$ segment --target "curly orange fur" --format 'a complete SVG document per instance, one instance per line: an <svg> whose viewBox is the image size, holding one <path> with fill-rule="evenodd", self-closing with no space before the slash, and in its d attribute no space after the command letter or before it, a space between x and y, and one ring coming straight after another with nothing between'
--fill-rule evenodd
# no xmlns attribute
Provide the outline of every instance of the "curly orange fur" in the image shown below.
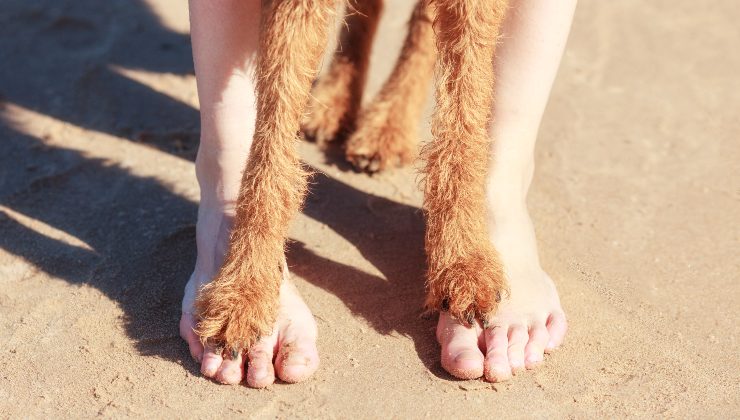
<svg viewBox="0 0 740 420"><path fill-rule="evenodd" d="M306 173L302 167L296 149L300 119L309 94L311 82L315 76L327 37L329 23L336 6L334 0L277 0L271 2L265 13L260 44L260 58L257 70L257 115L255 133L247 166L242 179L230 247L218 276L201 290L197 302L199 321L197 332L203 340L212 340L232 351L250 347L261 335L270 334L276 317L284 260L284 247L290 221L300 208L306 189Z"/></svg>
<svg viewBox="0 0 740 420"><path fill-rule="evenodd" d="M435 0L436 10L435 24L438 54L437 108L432 121L433 141L424 148L423 154L426 159L424 205L427 217L426 248L428 259L427 290L426 308L447 310L455 317L469 324L475 318L483 319L496 309L500 295L506 286L503 270L488 235L485 201L485 186L489 160L490 141L487 131L493 100L493 57L501 22L505 14L506 2L502 0Z"/></svg>
<svg viewBox="0 0 740 420"><path fill-rule="evenodd" d="M383 7L383 0L352 0L348 6L348 13L342 29L338 46L327 73L319 79L312 92L302 126L302 130L307 137L311 138L321 145L344 137L354 129L355 120L361 105L366 79L372 42Z"/></svg>
<svg viewBox="0 0 740 420"><path fill-rule="evenodd" d="M276 317L279 290L285 268L284 249L289 223L301 205L306 188L306 176L296 152L296 135L325 42L335 0L273 0L265 15L258 71L258 110L255 136L240 190L234 226L226 259L217 277L202 289L196 302L200 320L197 331L203 340L210 340L235 351L250 347L260 335L269 334ZM495 309L506 287L502 267L488 237L485 206L485 188L490 141L486 130L493 99L493 55L506 0L435 0L434 6L438 58L437 107L432 124L434 141L425 147L425 210L427 217L426 248L428 258L426 307L432 310L446 310L465 323L484 318ZM412 135L424 96L424 87L435 55L429 5L421 2L411 20L410 32L397 67L375 103L364 113L355 140L351 140L347 150L350 158L381 154L384 164L392 154L404 160L412 147ZM359 51L340 53L335 78L343 84L332 93L351 108L358 105L367 65L367 55L375 23L364 22L359 33L345 35ZM362 4L380 4L379 0Z"/></svg>
<svg viewBox="0 0 740 420"><path fill-rule="evenodd" d="M394 164L408 164L415 157L418 140L417 128L432 76L436 54L432 24L432 8L425 2L420 1L415 8L409 21L409 30L396 65L390 76L377 96L361 112L358 118L356 130L346 142L346 158L359 169L371 172L382 170Z"/></svg>

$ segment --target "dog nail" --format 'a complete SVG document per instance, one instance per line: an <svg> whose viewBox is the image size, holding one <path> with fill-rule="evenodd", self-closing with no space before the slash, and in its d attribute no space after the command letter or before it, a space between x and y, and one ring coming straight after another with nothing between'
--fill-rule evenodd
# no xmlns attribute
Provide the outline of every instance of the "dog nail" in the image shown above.
<svg viewBox="0 0 740 420"><path fill-rule="evenodd" d="M370 162L367 169L371 172L377 172L380 168L380 160L379 158L375 158L370 161Z"/></svg>

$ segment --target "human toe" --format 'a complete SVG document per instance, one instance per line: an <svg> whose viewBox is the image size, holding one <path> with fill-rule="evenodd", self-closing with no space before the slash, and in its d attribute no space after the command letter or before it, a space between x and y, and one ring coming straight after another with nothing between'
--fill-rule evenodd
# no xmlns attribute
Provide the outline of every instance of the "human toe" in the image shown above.
<svg viewBox="0 0 740 420"><path fill-rule="evenodd" d="M447 372L456 377L462 379L473 379L483 376L483 367L484 357L478 346L478 329L475 327L466 327L446 313L441 313L437 331L437 336L442 348L441 357L442 366Z"/></svg>
<svg viewBox="0 0 740 420"><path fill-rule="evenodd" d="M185 340L188 345L190 353L194 360L200 363L202 360L204 351L204 347L196 333L194 332L193 327L195 324L194 316L191 314L183 312L180 320L179 327L180 336Z"/></svg>
<svg viewBox="0 0 740 420"><path fill-rule="evenodd" d="M524 358L525 352L525 347L528 341L528 333L526 328L521 325L515 325L510 328L508 338L508 348L507 355L512 372L515 373L525 368L525 362Z"/></svg>
<svg viewBox="0 0 740 420"><path fill-rule="evenodd" d="M562 343L567 331L568 327L567 321L564 313L560 312L553 312L550 316L547 322L547 328L549 336L549 340L545 348L545 352L549 353L557 349Z"/></svg>
<svg viewBox="0 0 740 420"><path fill-rule="evenodd" d="M512 370L508 358L508 326L493 326L485 329L486 355L484 365L484 372L486 380L490 382L501 382L510 379L512 375Z"/></svg>
<svg viewBox="0 0 740 420"><path fill-rule="evenodd" d="M248 386L255 388L263 388L272 384L275 379L275 373L273 363L273 354L274 340L270 341L263 339L250 349L248 353L248 365L246 377Z"/></svg>
<svg viewBox="0 0 740 420"><path fill-rule="evenodd" d="M201 365L201 373L205 376L210 378L214 378L223 360L223 358L220 351L213 346L206 344L202 358Z"/></svg>
<svg viewBox="0 0 740 420"><path fill-rule="evenodd" d="M543 361L545 349L550 338L549 334L544 324L545 323L537 323L529 328L529 340L525 348L525 366L527 369L531 369L535 367Z"/></svg>
<svg viewBox="0 0 740 420"><path fill-rule="evenodd" d="M276 368L278 376L281 380L290 383L300 382L308 378L317 370L319 363L319 358L315 343L311 340L307 340L285 342L281 344L276 361Z"/></svg>
<svg viewBox="0 0 740 420"><path fill-rule="evenodd" d="M239 354L234 358L224 358L215 376L216 380L224 384L228 384L232 385L240 383L243 377L244 365L244 360L241 354Z"/></svg>

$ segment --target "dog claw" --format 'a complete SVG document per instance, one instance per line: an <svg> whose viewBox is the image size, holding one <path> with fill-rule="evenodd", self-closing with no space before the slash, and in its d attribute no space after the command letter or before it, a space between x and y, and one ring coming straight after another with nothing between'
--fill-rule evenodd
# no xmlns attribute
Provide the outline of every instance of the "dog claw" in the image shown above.
<svg viewBox="0 0 740 420"><path fill-rule="evenodd" d="M467 326L471 326L473 325L475 321L475 317L473 313L471 312L469 312L466 316L466 320Z"/></svg>
<svg viewBox="0 0 740 420"><path fill-rule="evenodd" d="M356 156L354 160L355 167L360 171L364 171L366 167L367 167L369 163L369 159L363 156Z"/></svg>
<svg viewBox="0 0 740 420"><path fill-rule="evenodd" d="M380 170L381 163L380 158L376 157L370 161L370 162L366 169L368 172L372 172L372 173L376 172Z"/></svg>

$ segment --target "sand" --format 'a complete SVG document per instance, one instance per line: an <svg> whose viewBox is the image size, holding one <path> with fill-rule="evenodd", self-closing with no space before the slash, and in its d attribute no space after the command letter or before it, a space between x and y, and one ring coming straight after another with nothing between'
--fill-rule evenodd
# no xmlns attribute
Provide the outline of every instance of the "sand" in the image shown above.
<svg viewBox="0 0 740 420"><path fill-rule="evenodd" d="M423 229L416 173L412 167L371 177L355 173L333 153L326 154L309 143L300 148L305 161L320 172L305 210L292 227L289 261L296 283L317 316L322 366L314 378L300 385L276 384L264 390L218 385L201 377L178 333L179 301L195 256L194 229L198 196L193 163L198 137L198 110L184 2L173 0L5 0L0 19L0 417L319 417L338 418L543 417L552 418L635 417L740 418L740 274L739 79L740 7L736 1L584 1L579 5L569 45L541 130L537 151L537 169L529 204L536 225L543 264L556 281L571 325L565 345L541 367L503 384L454 380L440 368L433 321L420 318L424 264ZM399 46L411 1L400 1L387 8L373 56L370 96L386 77ZM426 120L419 132L429 138Z"/></svg>

